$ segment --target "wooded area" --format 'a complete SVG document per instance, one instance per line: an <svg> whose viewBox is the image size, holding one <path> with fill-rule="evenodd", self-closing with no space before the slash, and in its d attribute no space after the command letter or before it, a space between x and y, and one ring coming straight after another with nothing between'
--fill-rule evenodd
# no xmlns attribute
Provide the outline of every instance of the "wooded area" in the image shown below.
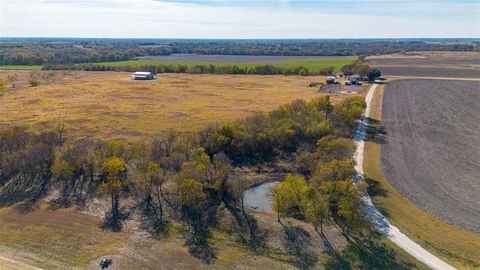
<svg viewBox="0 0 480 270"><path fill-rule="evenodd" d="M171 222L181 222L187 225L189 232L186 240L192 254L207 262L214 260L214 251L209 248L210 228L219 226L219 215L229 213L235 222L235 235L253 250L261 252L263 247L262 236L254 218L244 210L242 192L250 186L241 167L257 165L269 166L273 162L283 160L290 164L289 171L296 176L290 175L275 193L284 199L274 201L280 218L290 215L309 222L322 234L322 224L332 224L338 227L345 239L363 251L368 252L357 240L368 236L370 226L361 209L361 185L354 185L351 178L355 173L351 159L355 146L349 138L365 106L363 98L359 96L349 98L333 106L328 95L309 101L297 100L281 106L269 113L258 113L243 120L219 126L213 126L196 133L179 133L172 130L143 144L129 145L119 141L70 141L65 138L69 128L61 122L50 130L34 132L24 127L14 126L3 129L0 134L0 188L0 202L2 206L15 204L20 209L26 211L34 210L44 198L54 190L59 193L50 203L50 207L61 208L73 206L83 207L88 200L99 195L106 196L112 205L106 213L103 226L118 231L122 229L123 222L135 211L141 211L145 228L155 234L167 230ZM322 236L327 246L330 241ZM298 194L289 191L298 190Z"/></svg>
<svg viewBox="0 0 480 270"><path fill-rule="evenodd" d="M243 55L309 56L362 56L413 51L472 51L479 46L475 44L446 44L420 41L370 40L344 41L336 40L314 41L303 40L295 41L254 40L250 41L224 41L220 40L204 41L170 41L166 40L158 41L95 40L63 39L56 40L42 39L30 39L19 41L7 39L0 44L0 65L47 65L85 63L109 62L129 60L141 56L168 55L172 54Z"/></svg>

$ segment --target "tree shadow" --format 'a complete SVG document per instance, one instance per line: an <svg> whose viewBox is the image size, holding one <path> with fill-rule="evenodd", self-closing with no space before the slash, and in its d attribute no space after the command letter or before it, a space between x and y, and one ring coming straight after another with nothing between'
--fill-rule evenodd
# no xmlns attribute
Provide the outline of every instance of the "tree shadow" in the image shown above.
<svg viewBox="0 0 480 270"><path fill-rule="evenodd" d="M255 217L245 211L245 208L242 207L230 202L226 202L225 206L228 211L233 219L237 228L234 233L236 238L241 242L245 244L253 251L257 253L263 253L268 251L268 248L266 242L267 235L265 231L261 230Z"/></svg>
<svg viewBox="0 0 480 270"><path fill-rule="evenodd" d="M368 184L367 189L366 191L371 198L378 196L382 197L386 197L389 196L388 191L389 190L384 189L379 181L371 178L364 178L364 181ZM386 218L388 218L389 214L386 208L378 204L375 204L375 208Z"/></svg>
<svg viewBox="0 0 480 270"><path fill-rule="evenodd" d="M199 259L206 264L211 264L216 258L216 253L215 249L210 246L209 239L211 238L211 234L209 230L205 229L200 231L197 230L194 232L191 231L187 236L186 243L187 244L189 253L193 256Z"/></svg>
<svg viewBox="0 0 480 270"><path fill-rule="evenodd" d="M382 122L376 119L369 117L365 120L367 120L365 141L372 142L379 144L385 144L386 138L388 132L386 131L384 125L383 127Z"/></svg>
<svg viewBox="0 0 480 270"><path fill-rule="evenodd" d="M211 264L216 258L216 253L215 249L211 247L209 241L212 237L209 226L211 221L208 216L210 212L205 206L200 208L189 206L182 205L182 211L184 220L189 227L189 231L186 237L186 245L188 246L188 250L191 255L197 258L206 264Z"/></svg>
<svg viewBox="0 0 480 270"><path fill-rule="evenodd" d="M405 270L414 269L417 267L413 264L399 259L395 251L387 246L378 239L362 239L362 246L366 248L360 248L356 245L355 247L350 244L344 251L344 257L348 260L353 262L355 261L360 264L358 268L363 269L376 269L380 270L387 269L394 269Z"/></svg>
<svg viewBox="0 0 480 270"><path fill-rule="evenodd" d="M56 210L64 208L68 208L72 206L73 204L72 199L67 196L61 196L61 197L51 200L48 207L50 211L51 210Z"/></svg>
<svg viewBox="0 0 480 270"><path fill-rule="evenodd" d="M353 269L349 262L342 257L340 256L331 256L329 258L325 264L325 269L330 270L337 270L341 269L344 270L348 270Z"/></svg>
<svg viewBox="0 0 480 270"><path fill-rule="evenodd" d="M295 255L295 259L293 262L298 268L303 269L313 269L318 261L318 257L312 249L311 236L306 230L299 226L284 225L285 233L284 237L285 241L285 247L288 252Z"/></svg>
<svg viewBox="0 0 480 270"><path fill-rule="evenodd" d="M38 208L38 205L42 198L44 198L48 193L50 186L49 181L45 181L40 184L34 184L29 187L19 184L12 182L2 188L0 194L0 207L10 206L15 204L14 209L21 213L27 213L33 211Z"/></svg>
<svg viewBox="0 0 480 270"><path fill-rule="evenodd" d="M123 228L123 224L126 219L130 216L130 213L124 208L122 208L117 211L113 210L115 209L110 209L110 211L106 213L104 218L100 226L103 229L110 229L115 232L120 232Z"/></svg>
<svg viewBox="0 0 480 270"><path fill-rule="evenodd" d="M367 189L367 193L372 197L376 196L387 197L388 193L387 190L382 187L379 181L376 180L371 178L365 178L364 180L368 185Z"/></svg>

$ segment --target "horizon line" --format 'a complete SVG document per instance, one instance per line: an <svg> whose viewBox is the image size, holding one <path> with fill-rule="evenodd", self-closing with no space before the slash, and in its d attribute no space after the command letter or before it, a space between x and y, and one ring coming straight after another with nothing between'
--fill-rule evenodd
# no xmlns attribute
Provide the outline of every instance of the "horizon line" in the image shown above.
<svg viewBox="0 0 480 270"><path fill-rule="evenodd" d="M44 39L148 39L181 40L371 40L394 39L425 40L430 39L471 40L476 40L480 41L480 37L330 37L326 38L316 37L315 38L309 37L289 37L279 38L271 37L273 38L263 37L245 37L235 38L227 37L229 38L213 37L191 37L193 38L185 37L97 37L75 36L0 36L0 39L31 39L35 38Z"/></svg>

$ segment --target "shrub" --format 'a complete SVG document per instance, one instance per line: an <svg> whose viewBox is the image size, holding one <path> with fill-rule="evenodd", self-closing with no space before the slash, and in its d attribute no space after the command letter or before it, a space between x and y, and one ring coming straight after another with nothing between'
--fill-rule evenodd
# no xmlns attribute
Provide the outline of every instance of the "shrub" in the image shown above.
<svg viewBox="0 0 480 270"><path fill-rule="evenodd" d="M41 81L35 77L33 77L29 79L28 82L29 83L31 87L35 87L41 84Z"/></svg>
<svg viewBox="0 0 480 270"><path fill-rule="evenodd" d="M4 81L0 79L0 96L4 95L6 93L7 89L7 83Z"/></svg>

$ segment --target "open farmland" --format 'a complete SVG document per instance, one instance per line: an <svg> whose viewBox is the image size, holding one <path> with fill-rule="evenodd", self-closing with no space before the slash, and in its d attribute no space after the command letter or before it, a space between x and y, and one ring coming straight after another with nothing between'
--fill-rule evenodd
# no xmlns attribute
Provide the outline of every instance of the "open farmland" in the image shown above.
<svg viewBox="0 0 480 270"><path fill-rule="evenodd" d="M383 103L383 122L387 133L386 142L382 147L382 167L387 180L403 195L425 210L438 216L450 223L474 232L480 233L480 202L477 197L480 192L480 184L478 176L480 172L480 128L478 124L480 120L480 91L480 82L466 81L405 80L391 82L386 86Z"/></svg>
<svg viewBox="0 0 480 270"><path fill-rule="evenodd" d="M382 74L388 76L403 76L426 77L436 77L459 78L480 78L480 69L473 69L451 68L425 67L413 65L411 66L378 66L377 68L381 70Z"/></svg>
<svg viewBox="0 0 480 270"><path fill-rule="evenodd" d="M70 126L70 133L78 137L94 137L123 139L135 141L172 128L181 131L198 130L212 123L231 121L251 114L257 111L269 111L281 104L289 102L294 99L310 99L321 94L317 93L316 88L309 88L308 84L313 78L286 76L253 76L176 74L160 75L158 79L153 81L130 81L130 73L108 72L58 72L51 83L46 82L35 88L29 87L22 81L28 79L28 72L16 71L18 77L17 90L12 90L5 96L1 98L1 112L0 125L19 124L28 124L38 128L50 127L56 122L62 120ZM0 78L4 78L13 71L0 71Z"/></svg>
<svg viewBox="0 0 480 270"><path fill-rule="evenodd" d="M407 54L396 54L376 56L367 57L367 63L380 69L382 74L392 76L407 76L430 77L469 78L480 78L480 53L476 52L418 52Z"/></svg>
<svg viewBox="0 0 480 270"><path fill-rule="evenodd" d="M415 52L417 53L401 54L395 54L375 56L371 56L367 57L367 62L372 65L379 66L414 66L437 67L452 68L450 67L467 68L480 68L480 53L476 52Z"/></svg>

